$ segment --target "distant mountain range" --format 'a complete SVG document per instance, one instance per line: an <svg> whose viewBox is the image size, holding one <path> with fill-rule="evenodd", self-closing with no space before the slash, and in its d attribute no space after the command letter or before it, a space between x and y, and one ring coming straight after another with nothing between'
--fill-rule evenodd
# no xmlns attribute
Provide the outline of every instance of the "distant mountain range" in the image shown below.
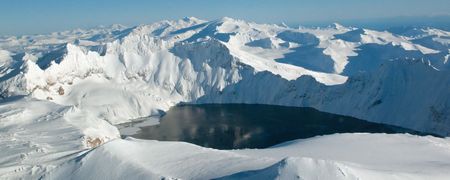
<svg viewBox="0 0 450 180"><path fill-rule="evenodd" d="M450 32L435 28L404 28L395 32L354 27L347 27L336 23L324 28L294 28L283 25L260 24L229 18L209 21L188 17L180 20L159 22L130 28L119 25L84 30L80 29L41 35L8 36L0 38L0 94L3 102L0 106L0 133L3 142L8 142L10 151L6 152L4 162L11 166L18 166L42 159L53 163L62 161L61 156L70 154L72 150L91 148L120 137L116 127L111 125L127 122L137 118L158 114L179 103L251 103L311 107L325 111L446 136L450 135ZM23 173L32 172L32 167L24 167ZM20 143L29 143L29 147L23 148ZM307 160L293 160L303 163Z"/></svg>

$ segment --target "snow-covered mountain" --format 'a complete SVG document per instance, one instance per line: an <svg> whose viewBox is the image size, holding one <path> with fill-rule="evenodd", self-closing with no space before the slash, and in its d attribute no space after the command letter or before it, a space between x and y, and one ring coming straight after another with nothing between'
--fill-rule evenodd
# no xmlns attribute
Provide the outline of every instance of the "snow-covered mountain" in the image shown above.
<svg viewBox="0 0 450 180"><path fill-rule="evenodd" d="M449 32L435 29L420 29L411 37L364 29L344 27L338 24L323 29L291 28L283 26L250 23L228 18L208 22L194 18L187 18L177 21L166 21L130 28L115 26L108 29L78 30L39 36L8 37L1 40L2 76L0 83L2 97L25 95L59 104L76 107L81 111L89 111L114 124L163 111L180 102L198 103L213 102L258 103L313 107L321 110L445 135L450 132L449 64ZM118 97L111 101L110 96Z"/></svg>
<svg viewBox="0 0 450 180"><path fill-rule="evenodd" d="M173 21L165 21L129 28L117 25L86 30L76 30L50 34L0 38L0 89L2 101L0 105L0 132L2 144L0 148L9 150L1 153L0 173L10 177L21 175L39 177L79 153L80 149L91 148L120 137L116 127L110 125L128 122L136 118L159 114L179 103L252 103L312 107L320 110L447 136L450 132L450 32L432 28L418 29L409 29L397 34L334 24L326 28L293 28L282 25L260 24L227 18L211 21L206 21L191 17ZM286 159L273 166L294 162L305 163L304 159ZM332 163L319 161L320 166L336 166ZM50 162L48 166L36 165L43 160Z"/></svg>

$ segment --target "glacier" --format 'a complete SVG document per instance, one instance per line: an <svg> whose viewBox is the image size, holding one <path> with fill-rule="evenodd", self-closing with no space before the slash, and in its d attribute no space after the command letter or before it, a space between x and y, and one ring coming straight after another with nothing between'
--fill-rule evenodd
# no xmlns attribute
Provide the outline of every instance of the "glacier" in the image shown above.
<svg viewBox="0 0 450 180"><path fill-rule="evenodd" d="M354 27L346 27L336 23L328 27L316 28L293 28L282 25L261 24L228 18L209 21L188 17L179 20L158 22L129 28L119 25L84 30L80 29L43 35L36 35L0 37L0 127L1 149L6 151L0 153L0 176L8 178L22 177L58 179L68 174L77 174L78 179L105 177L118 178L123 175L136 174L133 178L154 177L199 179L218 178L255 178L267 175L284 178L293 175L314 179L315 168L323 169L325 174L343 179L398 178L414 177L418 179L450 177L444 169L450 167L449 138L421 137L410 135L354 134L333 135L316 138L318 142L327 139L353 145L359 151L368 151L365 141L376 141L380 147L397 139L400 149L411 151L407 157L416 163L409 170L407 159L392 160L401 176L384 173L389 168L382 168L387 162L350 157L342 158L332 155L295 153L300 148L310 148L314 146L300 142L285 145L289 150L274 150L270 149L225 151L208 149L180 142L170 143L120 138L120 133L114 125L129 122L137 118L158 115L179 103L239 103L310 107L327 112L351 116L370 121L394 125L443 136L450 135L450 66L448 62L450 32L432 28L413 28L400 34ZM193 166L198 158L177 167L170 163L182 161L187 155L178 151L184 148L193 148L191 153L206 152L200 158L223 156L233 159L216 162L214 167ZM130 150L139 152L158 147L161 153L180 154L176 157L151 161L152 157L132 156ZM411 150L401 142L430 145L430 153L436 152L435 164L416 156L426 150ZM109 174L114 167L106 167L98 172L91 171L102 162L117 163L122 162L130 168L113 170L118 174ZM238 162L246 162L222 171L213 169ZM398 150L394 148L373 154L390 156ZM288 152L292 154L287 157L273 157ZM336 144L326 148L336 149L340 146ZM429 166L421 171L415 177L414 172ZM157 168L164 163L166 168ZM200 167L204 172L195 172Z"/></svg>

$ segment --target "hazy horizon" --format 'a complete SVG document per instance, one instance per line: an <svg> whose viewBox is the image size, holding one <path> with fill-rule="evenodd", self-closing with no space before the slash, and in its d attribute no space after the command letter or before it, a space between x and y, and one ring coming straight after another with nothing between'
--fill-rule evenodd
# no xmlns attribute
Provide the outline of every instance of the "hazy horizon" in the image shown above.
<svg viewBox="0 0 450 180"><path fill-rule="evenodd" d="M338 23L347 26L385 30L385 29L403 27L432 27L440 29L450 31L450 15L435 16L429 17L424 16L412 17L407 17L403 16L399 17L377 18L357 19L352 19L336 21L321 21L299 22L290 22L282 21L276 22L254 21L246 19L227 16L223 16L225 17L259 23L279 24L283 23L291 27L297 28L301 26L306 27L324 27L332 25L334 23ZM152 21L135 24L127 23L94 24L92 25L84 25L69 27L56 27L52 29L42 30L37 29L33 29L29 32L25 31L15 31L12 33L7 33L0 31L0 36L19 36L26 35L43 34L47 34L55 32L59 32L78 29L90 29L105 26L105 27L115 25L115 24L122 25L129 27L137 26L143 24L149 24L164 20L176 20L181 19L185 17L194 17L200 19L209 21L219 19L221 18L212 19L208 19L200 17L190 16L181 17L172 19L163 19Z"/></svg>
<svg viewBox="0 0 450 180"><path fill-rule="evenodd" d="M189 16L209 20L218 19L224 16L262 23L285 23L291 25L322 25L337 22L347 25L355 25L364 24L369 26L373 23L398 24L414 25L439 25L443 28L448 28L450 21L450 1L442 0L403 0L393 1L383 0L372 2L353 0L338 1L328 0L312 1L314 0L296 1L287 0L283 1L265 0L260 1L252 0L242 2L233 0L225 1L204 1L198 0L188 1L174 0L169 2L160 0L152 1L132 0L124 2L113 0L108 1L104 0L88 1L90 0L70 1L46 0L39 1L25 0L3 2L0 11L0 35L17 35L47 33L78 28L87 28L101 25L120 24L131 26L150 23L167 19L171 20Z"/></svg>

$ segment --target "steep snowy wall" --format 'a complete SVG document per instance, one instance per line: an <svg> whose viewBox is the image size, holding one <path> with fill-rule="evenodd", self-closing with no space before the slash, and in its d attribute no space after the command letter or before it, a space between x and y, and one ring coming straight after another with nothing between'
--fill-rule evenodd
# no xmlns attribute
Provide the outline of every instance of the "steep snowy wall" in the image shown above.
<svg viewBox="0 0 450 180"><path fill-rule="evenodd" d="M0 87L3 97L18 95L30 95L35 98L51 101L66 106L74 106L75 111L108 121L113 124L125 122L135 118L157 114L181 102L188 103L257 103L313 107L321 110L414 129L446 135L450 134L450 75L446 61L448 45L433 46L440 50L433 50L422 45L429 45L430 41L421 41L384 32L346 28L341 26L325 29L293 29L271 25L263 25L225 18L221 20L207 22L191 18L175 21L167 21L138 27L118 33L120 37L109 35L115 40L103 44L101 53L91 46L68 44L64 46L66 53L44 68L38 65L44 56L36 56L26 53L21 58L15 57L7 51L1 51L2 67L2 76Z"/></svg>
<svg viewBox="0 0 450 180"><path fill-rule="evenodd" d="M187 18L177 21L165 21L126 29L120 26L86 31L78 30L44 35L0 38L0 141L5 143L0 143L0 176L7 178L23 177L32 179L65 177L75 174L82 178L94 178L104 174L112 178L126 175L124 171L113 169L120 166L104 166L106 161L110 163L122 162L138 179L144 176L157 178L168 177L241 177L265 175L283 177L294 176L328 168L327 174L335 176L341 166L337 162L300 158L276 159L251 165L239 163L246 160L265 161L260 157L252 158L233 153L225 158L223 163L213 167L207 161L199 166L191 166L191 161L208 160L213 158L192 158L179 169L172 167L170 163L187 162L183 154L177 159L164 159L169 156L154 156L170 164L161 168L160 164L145 164L151 162L140 156L129 160L128 150L139 150L137 154L153 149L154 145L117 140L95 150L87 151L104 143L120 137L119 131L112 125L151 115L160 114L178 103L254 103L312 107L321 110L448 136L450 132L450 80L449 45L450 33L432 28L413 31L413 35L395 35L391 33L344 27L337 24L328 28L302 28L296 29L274 25L250 23L228 18L207 22L193 18ZM445 156L437 157L435 161L413 154L406 158L405 165L410 165L409 160L418 157L416 169L411 170L412 174L431 166L420 176L447 178ZM371 150L378 146L395 147L390 144L367 146L364 142L372 144L373 138L354 139L333 141L320 142L326 144L339 143L324 150L334 149L350 142L358 142L354 147L367 147ZM205 152L202 148L176 143L161 147L159 153L173 155L180 148L190 147L197 151L185 151L190 153ZM445 139L427 137L420 139L439 149L424 150L417 153L446 150ZM381 152L375 160L402 156L385 156L393 151ZM227 166L229 157L235 157L239 166ZM205 166L212 168L202 174L195 174L196 170ZM227 155L231 153L208 149L216 156ZM396 139L392 144L404 144L408 139ZM386 166L382 163L381 175L386 179ZM408 147L400 148L400 155L413 148ZM375 138L390 141L394 135ZM285 156L287 151L282 150L271 153ZM99 166L106 167L93 174L92 169ZM414 142L410 147L423 147L421 143ZM305 147L298 147L290 152L297 152ZM359 133L350 137L361 137ZM225 166L233 168L224 170Z"/></svg>
<svg viewBox="0 0 450 180"><path fill-rule="evenodd" d="M243 76L243 80L220 91L199 98L195 103L253 103L272 104L290 106L300 106L313 107L322 111L346 115L377 122L396 125L422 131L448 135L450 131L450 101L448 97L450 86L450 77L447 73L438 72L421 62L400 61L396 62L388 62L375 72L368 74L361 74L350 78L344 85L327 86L317 82L311 77L305 76L293 81L289 81L267 72L259 73L253 76Z"/></svg>

